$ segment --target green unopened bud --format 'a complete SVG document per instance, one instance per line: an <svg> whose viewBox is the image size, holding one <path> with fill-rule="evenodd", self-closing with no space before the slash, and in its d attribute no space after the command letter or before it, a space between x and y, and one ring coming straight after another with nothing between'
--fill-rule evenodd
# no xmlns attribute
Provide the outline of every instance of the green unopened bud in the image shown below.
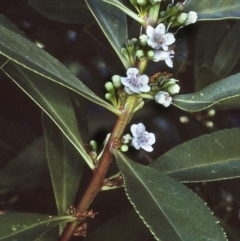
<svg viewBox="0 0 240 241"><path fill-rule="evenodd" d="M166 16L166 11L161 11L160 14L161 19L162 18Z"/></svg>
<svg viewBox="0 0 240 241"><path fill-rule="evenodd" d="M167 14L171 13L174 7L174 5L172 4L170 4L167 6L166 13Z"/></svg>
<svg viewBox="0 0 240 241"><path fill-rule="evenodd" d="M147 42L148 36L145 34L144 34L139 37L140 43L142 46L147 46Z"/></svg>
<svg viewBox="0 0 240 241"><path fill-rule="evenodd" d="M105 85L105 89L109 92L113 91L114 90L114 86L113 86L112 82L106 82Z"/></svg>
<svg viewBox="0 0 240 241"><path fill-rule="evenodd" d="M118 75L116 75L112 76L113 87L114 86L116 88L118 88L122 86L121 79L122 78Z"/></svg>
<svg viewBox="0 0 240 241"><path fill-rule="evenodd" d="M106 92L105 97L107 100L111 100L112 98L112 94L108 93L107 94Z"/></svg>
<svg viewBox="0 0 240 241"><path fill-rule="evenodd" d="M96 151L97 149L97 142L93 140L90 141L90 146L93 151Z"/></svg>
<svg viewBox="0 0 240 241"><path fill-rule="evenodd" d="M140 6L146 5L145 4L149 1L146 0L137 0L137 4Z"/></svg>
<svg viewBox="0 0 240 241"><path fill-rule="evenodd" d="M169 81L164 82L164 85L163 83L162 88L167 88L172 85L176 84L178 81L179 83L179 81L173 78L170 78Z"/></svg>
<svg viewBox="0 0 240 241"><path fill-rule="evenodd" d="M178 94L180 90L180 86L178 84L174 84L172 85L167 88L167 92L171 95L176 94Z"/></svg>
<svg viewBox="0 0 240 241"><path fill-rule="evenodd" d="M171 15L169 22L174 22L177 17L176 15L172 16Z"/></svg>
<svg viewBox="0 0 240 241"><path fill-rule="evenodd" d="M182 13L176 18L178 19L176 19L179 24L182 25L185 23L188 17L188 14L186 13Z"/></svg>
<svg viewBox="0 0 240 241"><path fill-rule="evenodd" d="M122 54L126 57L128 57L128 53L126 48L122 48L121 51Z"/></svg>
<svg viewBox="0 0 240 241"><path fill-rule="evenodd" d="M181 2L179 2L175 4L175 6L177 9L177 10L181 12L181 10L182 12L184 8L184 4Z"/></svg>
<svg viewBox="0 0 240 241"><path fill-rule="evenodd" d="M122 145L120 149L121 149L122 152L127 152L128 150L128 146L126 145Z"/></svg>
<svg viewBox="0 0 240 241"><path fill-rule="evenodd" d="M144 58L145 56L144 51L142 50L137 50L136 52L136 56L140 59Z"/></svg>
<svg viewBox="0 0 240 241"><path fill-rule="evenodd" d="M147 55L148 59L152 60L153 59L155 54L153 50L149 50L148 52L147 50Z"/></svg>

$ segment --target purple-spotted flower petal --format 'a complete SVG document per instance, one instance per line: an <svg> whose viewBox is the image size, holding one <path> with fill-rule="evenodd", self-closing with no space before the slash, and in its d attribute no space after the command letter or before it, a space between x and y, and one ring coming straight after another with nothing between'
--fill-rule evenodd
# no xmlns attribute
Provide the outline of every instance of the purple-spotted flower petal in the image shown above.
<svg viewBox="0 0 240 241"><path fill-rule="evenodd" d="M131 127L131 131L133 136L132 141L132 143L131 143L134 148L138 150L141 148L148 152L152 152L153 150L152 146L155 142L155 135L152 133L147 132L145 126L141 123L137 124L133 124Z"/></svg>
<svg viewBox="0 0 240 241"><path fill-rule="evenodd" d="M173 34L171 33L166 33L166 28L164 24L160 23L155 29L151 26L149 25L146 30L146 33L148 37L147 41L148 45L154 49L158 49L157 50L161 48L165 51L169 50L168 49L168 46L174 43L175 42L175 38Z"/></svg>
<svg viewBox="0 0 240 241"><path fill-rule="evenodd" d="M127 77L121 77L121 83L125 86L125 90L128 94L132 94L137 93L146 92L150 91L150 86L148 85L149 79L150 78L146 75L139 75L139 70L136 68L129 68L127 71Z"/></svg>
<svg viewBox="0 0 240 241"><path fill-rule="evenodd" d="M166 51L156 50L154 54L153 61L156 62L164 60L167 65L172 68L173 67L173 63L172 58L174 57L173 54L174 56L174 52L173 50L169 51Z"/></svg>
<svg viewBox="0 0 240 241"><path fill-rule="evenodd" d="M159 104L163 105L164 107L168 107L171 103L172 102L172 98L169 94L168 92L163 91L159 91L155 96L155 101Z"/></svg>

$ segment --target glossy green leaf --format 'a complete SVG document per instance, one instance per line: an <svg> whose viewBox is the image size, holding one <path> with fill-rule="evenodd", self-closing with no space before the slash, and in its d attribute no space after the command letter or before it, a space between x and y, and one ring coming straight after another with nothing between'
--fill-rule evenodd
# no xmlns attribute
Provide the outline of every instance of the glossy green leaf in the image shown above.
<svg viewBox="0 0 240 241"><path fill-rule="evenodd" d="M123 12L129 16L131 17L138 22L142 24L145 22L144 19L139 17L138 14L137 14L131 10L129 9L123 4L122 3L120 0L103 0L103 1L113 5L118 8Z"/></svg>
<svg viewBox="0 0 240 241"><path fill-rule="evenodd" d="M76 218L71 216L51 216L39 214L25 213L11 213L9 214L0 215L0 240L7 241L11 241L15 240L20 241L26 241L28 240L35 241L54 227L62 223L71 222L76 221Z"/></svg>
<svg viewBox="0 0 240 241"><path fill-rule="evenodd" d="M49 80L66 87L67 88L72 90L93 102L115 113L119 112L112 106L100 98L96 95L78 79L65 67L61 63L46 52L38 47L34 44L25 38L14 32L9 30L4 27L0 26L0 53L7 58L29 70Z"/></svg>
<svg viewBox="0 0 240 241"><path fill-rule="evenodd" d="M223 130L216 132L193 139L175 147L160 157L149 165L152 168L170 176L182 182L197 182L219 180L240 177L240 150L239 146L240 140L240 128L236 129Z"/></svg>
<svg viewBox="0 0 240 241"><path fill-rule="evenodd" d="M42 119L46 141L47 156L48 160L49 169L52 181L58 212L59 215L63 215L69 206L73 204L79 184L83 168L84 163L81 159L78 152L68 140L62 133L51 119L47 115L43 115Z"/></svg>
<svg viewBox="0 0 240 241"><path fill-rule="evenodd" d="M37 239L36 241L57 241L59 237L59 232L57 227L55 227L53 228L44 235ZM66 225L63 223L61 224L59 225Z"/></svg>
<svg viewBox="0 0 240 241"><path fill-rule="evenodd" d="M240 44L239 46L240 38L240 34L236 34L240 32L240 21L236 21L236 22L231 28L223 39L214 58L211 68L216 71L218 71L223 78L227 77L235 66L239 60L240 56Z"/></svg>
<svg viewBox="0 0 240 241"><path fill-rule="evenodd" d="M193 112L200 111L208 108L214 105L219 104L224 104L224 100L228 101L229 106L232 98L232 104L236 107L236 97L240 95L240 73L235 75L231 76L221 80L213 83L200 91L191 94L177 95L173 96L173 104L177 107L186 111Z"/></svg>
<svg viewBox="0 0 240 241"><path fill-rule="evenodd" d="M239 19L240 17L240 11L239 13L240 4L239 0L217 0L219 1L204 0L198 1L200 0L188 0L186 4L185 5L184 12L194 11L197 12L198 16L198 21L214 20L229 19Z"/></svg>
<svg viewBox="0 0 240 241"><path fill-rule="evenodd" d="M170 177L163 174L155 170L132 161L121 153L116 151L114 151L118 165L124 177L126 193L137 212L154 235L156 240L167 241L206 241L210 240L225 241L227 240L220 226L216 224L217 220L212 214L208 207L204 204L200 198L189 189L180 183Z"/></svg>
<svg viewBox="0 0 240 241"><path fill-rule="evenodd" d="M82 156L91 169L93 165L92 161L85 151L78 128L78 124L73 109L72 104L69 98L67 90L63 87L47 79L24 68L13 63L9 62L3 68L6 74L28 95L40 108L44 110L55 123L68 139L72 143Z"/></svg>
<svg viewBox="0 0 240 241"><path fill-rule="evenodd" d="M127 27L126 17L125 14L114 6L105 2L101 1L90 0L86 0L86 2L89 8L99 25L105 35L122 62L125 68L129 68L129 64L128 62L121 53L121 49L125 46L126 38L128 36Z"/></svg>
<svg viewBox="0 0 240 241"><path fill-rule="evenodd" d="M110 240L119 241L127 241L127 240L131 241L148 240L152 236L147 228L139 217L136 213L135 210L129 210L125 212L123 212L120 214L110 218L97 227L96 229L91 232L90 231L85 239L85 241L106 241Z"/></svg>
<svg viewBox="0 0 240 241"><path fill-rule="evenodd" d="M90 19L90 15L91 15L84 1L72 0L64 1L66 0L50 0L52 1L46 0L28 0L28 4L29 4L39 12L48 18L52 20L54 20L66 23L84 23Z"/></svg>

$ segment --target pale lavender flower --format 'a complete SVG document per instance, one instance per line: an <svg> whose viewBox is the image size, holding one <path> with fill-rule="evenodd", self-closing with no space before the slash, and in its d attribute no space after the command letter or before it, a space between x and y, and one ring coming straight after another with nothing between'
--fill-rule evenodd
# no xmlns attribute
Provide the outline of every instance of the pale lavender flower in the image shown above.
<svg viewBox="0 0 240 241"><path fill-rule="evenodd" d="M163 105L164 107L168 107L171 103L172 102L172 98L169 94L168 92L163 91L159 91L155 96L155 101L159 104Z"/></svg>
<svg viewBox="0 0 240 241"><path fill-rule="evenodd" d="M152 152L153 150L152 146L155 142L155 135L152 133L147 132L145 126L141 123L137 124L133 124L131 127L131 131L133 136L132 141L132 143L131 143L134 148L138 150L141 148L148 152Z"/></svg>
<svg viewBox="0 0 240 241"><path fill-rule="evenodd" d="M121 83L125 86L125 90L128 94L132 94L137 93L146 92L150 91L150 86L148 85L149 79L150 78L146 75L139 75L139 70L136 68L129 68L127 71L127 77L121 77Z"/></svg>
<svg viewBox="0 0 240 241"><path fill-rule="evenodd" d="M172 59L174 56L173 57L174 53L174 50L169 51L165 51L157 50L154 52L154 56L152 60L155 62L161 61L164 60L167 65L172 68L173 67L173 63Z"/></svg>
<svg viewBox="0 0 240 241"><path fill-rule="evenodd" d="M148 37L147 41L148 45L154 49L158 49L162 48L165 52L166 51L168 50L168 46L174 43L175 42L175 38L173 34L171 33L166 33L166 28L164 24L162 23L160 23L155 29L151 26L149 25L146 30L146 33Z"/></svg>

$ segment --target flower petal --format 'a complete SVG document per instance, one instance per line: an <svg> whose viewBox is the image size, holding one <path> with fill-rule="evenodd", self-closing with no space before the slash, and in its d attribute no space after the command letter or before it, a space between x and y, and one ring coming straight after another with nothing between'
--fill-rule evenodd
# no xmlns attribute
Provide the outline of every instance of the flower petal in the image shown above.
<svg viewBox="0 0 240 241"><path fill-rule="evenodd" d="M154 28L151 26L149 24L146 30L146 33L148 37L152 38L154 33Z"/></svg>
<svg viewBox="0 0 240 241"><path fill-rule="evenodd" d="M164 24L162 23L161 23L155 28L155 32L156 32L161 35L164 35L166 30L166 28Z"/></svg>
<svg viewBox="0 0 240 241"><path fill-rule="evenodd" d="M168 33L164 35L165 43L166 45L170 45L174 43L175 42L175 38L173 34L172 33Z"/></svg>

